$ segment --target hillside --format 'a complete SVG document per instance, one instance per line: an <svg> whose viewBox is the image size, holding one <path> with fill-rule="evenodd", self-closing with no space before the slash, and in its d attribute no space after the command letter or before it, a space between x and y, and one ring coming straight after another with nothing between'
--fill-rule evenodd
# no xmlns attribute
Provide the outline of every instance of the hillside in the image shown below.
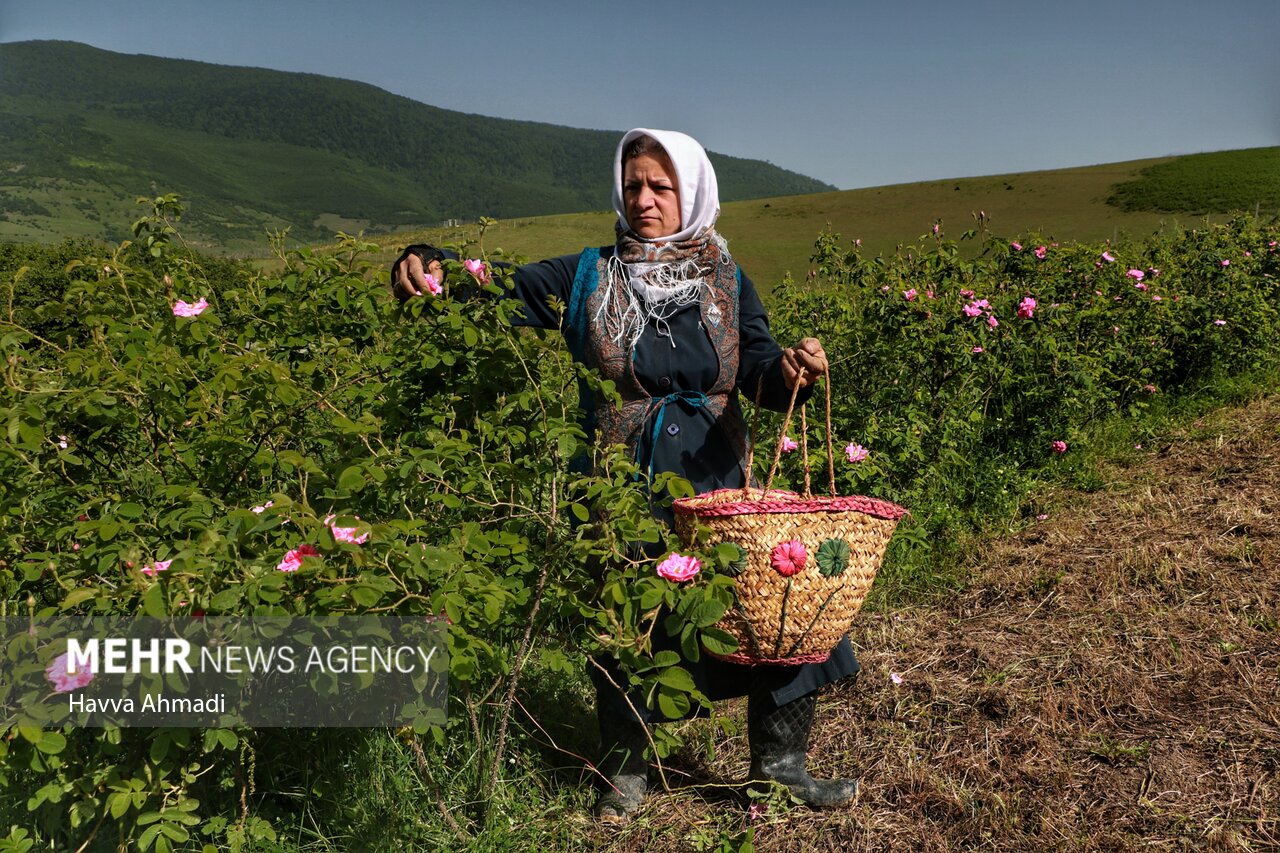
<svg viewBox="0 0 1280 853"><path fill-rule="evenodd" d="M1159 187L1150 189L1151 172L1211 170L1199 184L1208 191L1225 183L1265 189L1267 163L1280 149L1256 149L1222 153L1230 156L1192 155L1043 171L966 178L725 203L718 227L743 267L766 293L788 273L800 279L806 275L816 236L828 229L840 234L847 245L859 239L863 255L891 254L931 240L930 227L940 221L943 238L956 239L967 229L978 227L977 215L983 213L986 232L962 246L964 252L978 252L982 237L1037 235L1043 242L1120 240L1141 237L1165 227L1203 222L1204 214L1162 212L1175 202ZM502 220L487 232L484 245L538 258L575 251L590 243L611 240L613 213L593 213ZM476 237L476 226L419 230L377 238L386 248L383 258L390 262L402 246L414 242L459 242ZM1117 185L1146 188L1140 194L1159 209L1122 209L1108 202ZM1206 200L1200 202L1213 222L1230 217L1233 207ZM1265 217L1280 214L1279 199L1270 206L1263 202L1258 212ZM1235 207L1253 213L1260 196L1253 192L1247 204Z"/></svg>
<svg viewBox="0 0 1280 853"><path fill-rule="evenodd" d="M621 131L595 131L471 115L428 106L366 84L320 76L115 53L76 43L43 41L0 44L0 162L6 175L0 190L5 215L0 240L46 240L68 235L118 239L134 216L133 197L154 192L177 192L190 201L187 234L204 246L261 247L264 227L290 227L303 240L327 239L336 229L382 231L483 215L501 217L593 210L609 206L610 176L598 166L610 159ZM829 190L831 186L763 162L712 154L726 201Z"/></svg>

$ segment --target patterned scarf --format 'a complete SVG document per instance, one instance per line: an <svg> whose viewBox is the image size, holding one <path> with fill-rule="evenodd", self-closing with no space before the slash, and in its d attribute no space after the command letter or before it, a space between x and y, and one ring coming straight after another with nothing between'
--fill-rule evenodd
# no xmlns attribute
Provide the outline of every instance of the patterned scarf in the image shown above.
<svg viewBox="0 0 1280 853"><path fill-rule="evenodd" d="M711 293L711 284L721 265L733 262L724 239L715 231L713 221L688 239L676 241L642 240L619 223L616 227L615 252L608 265L609 281L594 320L616 344L633 349L648 322L654 323L659 335L667 337L676 349L676 341L670 333L668 321L678 311Z"/></svg>

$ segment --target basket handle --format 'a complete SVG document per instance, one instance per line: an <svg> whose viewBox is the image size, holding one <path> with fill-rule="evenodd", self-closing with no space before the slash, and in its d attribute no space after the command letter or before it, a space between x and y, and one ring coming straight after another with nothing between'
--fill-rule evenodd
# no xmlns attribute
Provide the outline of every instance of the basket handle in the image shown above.
<svg viewBox="0 0 1280 853"><path fill-rule="evenodd" d="M772 462L765 482L763 498L767 495L778 468L782 451L782 440L786 436L805 372L804 368L800 368L792 393L777 442ZM833 442L831 420L831 393L829 376L821 378L825 393L825 431L828 460L828 476L829 492L832 497L836 497ZM805 416L805 408L803 403L800 408L801 420L801 442L805 482L804 493L805 497L810 497L809 460L807 444L807 424ZM761 383L758 389L756 415L758 421ZM749 475L748 486L744 490L744 499L749 495ZM748 473L751 465L751 452L749 449L748 460Z"/></svg>

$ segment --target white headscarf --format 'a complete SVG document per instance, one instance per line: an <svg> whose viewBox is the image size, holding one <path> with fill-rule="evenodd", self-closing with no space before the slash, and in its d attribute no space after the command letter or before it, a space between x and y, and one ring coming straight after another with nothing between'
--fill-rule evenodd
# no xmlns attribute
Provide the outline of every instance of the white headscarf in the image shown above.
<svg viewBox="0 0 1280 853"><path fill-rule="evenodd" d="M686 240L695 235L701 227L711 228L717 220L720 210L716 175L703 147L692 137L676 131L636 128L627 132L620 141L615 152L613 204L623 230L629 229L623 197L623 150L638 137L649 136L658 142L666 152L677 174L681 206L681 229L676 234L663 236L650 241L671 242Z"/></svg>
<svg viewBox="0 0 1280 853"><path fill-rule="evenodd" d="M595 318L615 341L634 347L649 322L676 347L667 322L676 311L700 299L709 290L712 265L708 266L708 244L714 243L714 257L729 259L727 244L714 229L720 210L716 175L703 147L689 135L673 131L638 128L626 132L615 151L613 203L617 214L617 250L608 263L611 285L604 290ZM623 196L623 153L627 146L638 137L649 136L662 145L674 167L680 195L681 227L676 233L655 238L641 238L629 228ZM624 283L616 294L612 282Z"/></svg>

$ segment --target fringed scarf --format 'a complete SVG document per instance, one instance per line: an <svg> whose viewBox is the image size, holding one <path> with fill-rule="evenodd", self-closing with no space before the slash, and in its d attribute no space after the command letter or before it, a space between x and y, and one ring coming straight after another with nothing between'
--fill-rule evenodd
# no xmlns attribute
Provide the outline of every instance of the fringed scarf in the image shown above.
<svg viewBox="0 0 1280 853"><path fill-rule="evenodd" d="M722 264L733 262L724 239L711 227L703 227L692 238L678 241L653 241L640 239L618 225L615 252L608 265L609 280L601 283L605 289L594 322L617 344L629 350L634 347L646 325L652 321L659 336L667 338L675 349L677 344L669 329L668 320L681 309L710 297L714 278Z"/></svg>

